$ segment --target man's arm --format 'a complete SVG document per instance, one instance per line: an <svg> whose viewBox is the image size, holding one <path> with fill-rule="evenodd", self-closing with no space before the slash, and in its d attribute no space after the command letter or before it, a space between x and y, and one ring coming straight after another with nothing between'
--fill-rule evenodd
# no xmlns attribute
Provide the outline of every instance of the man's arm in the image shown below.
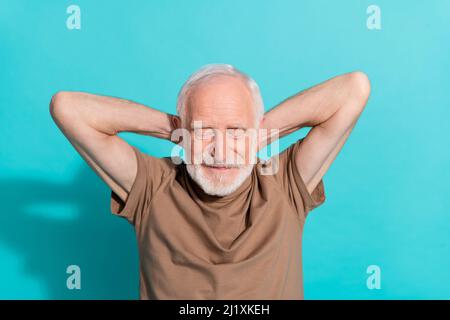
<svg viewBox="0 0 450 320"><path fill-rule="evenodd" d="M117 135L120 132L133 132L170 140L171 131L180 123L178 117L126 100L111 97L99 96L87 93L77 92L59 92L52 97L50 105L50 112L55 122L74 147L88 164L124 202L127 198L135 179L137 172L137 159L131 146Z"/></svg>
<svg viewBox="0 0 450 320"><path fill-rule="evenodd" d="M355 125L367 102L370 92L370 83L367 75L361 72L352 72L338 76L299 93L285 100L265 114L262 124L262 128L273 129L279 129L279 138L304 127L312 127L295 155L297 167L310 193L314 190L343 146ZM268 139L263 145L270 143Z"/></svg>

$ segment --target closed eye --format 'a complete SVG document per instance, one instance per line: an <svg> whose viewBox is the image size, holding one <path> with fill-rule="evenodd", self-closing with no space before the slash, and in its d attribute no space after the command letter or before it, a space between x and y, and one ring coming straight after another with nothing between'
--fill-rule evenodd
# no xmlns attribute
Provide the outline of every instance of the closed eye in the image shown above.
<svg viewBox="0 0 450 320"><path fill-rule="evenodd" d="M211 128L197 128L195 129L194 130L194 135L196 139L199 139L203 140L212 138L214 135L215 134L213 129Z"/></svg>
<svg viewBox="0 0 450 320"><path fill-rule="evenodd" d="M227 136L231 138L237 139L242 138L246 135L246 130L242 128L230 128L228 129L227 130Z"/></svg>

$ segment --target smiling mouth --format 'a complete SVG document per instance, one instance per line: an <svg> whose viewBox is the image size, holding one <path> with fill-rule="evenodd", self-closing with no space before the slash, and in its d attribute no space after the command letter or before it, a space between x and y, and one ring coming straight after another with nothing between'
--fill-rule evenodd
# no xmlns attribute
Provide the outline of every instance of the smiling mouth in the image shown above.
<svg viewBox="0 0 450 320"><path fill-rule="evenodd" d="M223 172L234 169L238 169L235 167L219 166L213 166L205 165L201 165L204 167L208 169L214 170L218 171Z"/></svg>

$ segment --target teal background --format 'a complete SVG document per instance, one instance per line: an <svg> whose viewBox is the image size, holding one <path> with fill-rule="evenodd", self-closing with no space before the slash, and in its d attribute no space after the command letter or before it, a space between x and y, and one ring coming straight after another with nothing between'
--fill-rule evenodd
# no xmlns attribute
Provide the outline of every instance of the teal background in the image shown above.
<svg viewBox="0 0 450 320"><path fill-rule="evenodd" d="M52 95L60 90L75 90L128 98L174 114L177 91L190 74L206 63L230 63L251 75L260 85L267 110L288 96L338 74L361 69L371 78L372 92L368 105L344 148L324 178L327 201L308 216L304 237L304 278L306 299L450 299L450 251L449 178L450 58L450 1L244 1L240 0L214 1L40 1L0 0L0 298L41 299L133 299L138 298L138 258L134 233L128 222L109 214L109 190L75 151L51 120L48 106ZM172 143L152 138L123 133L126 140L155 156L168 155ZM81 266L81 290L67 290L66 285L66 267L72 264ZM366 9L371 3L381 7L382 30L368 30ZM71 3L81 7L81 30L67 30L66 9ZM373 264L381 266L381 290L368 290L366 268ZM308 132L305 128L282 141L283 149Z"/></svg>

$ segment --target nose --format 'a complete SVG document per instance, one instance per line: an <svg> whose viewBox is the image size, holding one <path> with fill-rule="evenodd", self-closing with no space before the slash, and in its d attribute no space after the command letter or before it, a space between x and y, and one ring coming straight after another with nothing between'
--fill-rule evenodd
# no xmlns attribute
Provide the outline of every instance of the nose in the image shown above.
<svg viewBox="0 0 450 320"><path fill-rule="evenodd" d="M224 138L224 135L219 131L215 134L214 139L214 149L213 147L214 159L215 163L220 163L222 164L226 162L226 142Z"/></svg>

